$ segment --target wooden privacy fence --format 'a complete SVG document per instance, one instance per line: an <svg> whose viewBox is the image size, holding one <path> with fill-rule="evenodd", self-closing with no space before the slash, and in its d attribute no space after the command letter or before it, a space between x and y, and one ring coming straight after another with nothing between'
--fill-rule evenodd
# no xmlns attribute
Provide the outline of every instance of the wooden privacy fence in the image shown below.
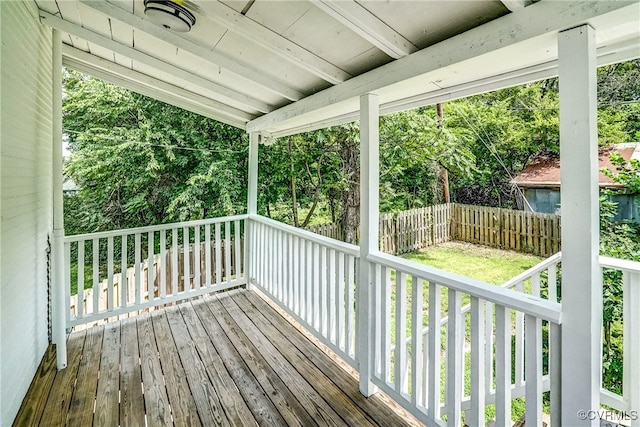
<svg viewBox="0 0 640 427"><path fill-rule="evenodd" d="M390 254L400 254L419 250L426 247L454 240L528 253L544 257L551 256L560 250L560 216L513 210L451 203L393 213L380 214L379 228L380 250ZM339 224L333 223L308 227L309 231L339 240L343 240L343 233Z"/></svg>
<svg viewBox="0 0 640 427"><path fill-rule="evenodd" d="M443 204L434 206L403 211L396 214L390 213L380 215L379 235L380 239L380 250L392 254L400 254L419 250L425 247L445 242L450 240L451 204Z"/></svg>
<svg viewBox="0 0 640 427"><path fill-rule="evenodd" d="M413 209L396 213L388 213L380 214L379 225L380 247L382 251L393 254L405 253L415 251L431 245L442 243L450 240L451 204L442 204L429 207ZM338 240L344 240L343 230L339 223L328 223L307 227L306 230L320 235Z"/></svg>
<svg viewBox="0 0 640 427"><path fill-rule="evenodd" d="M547 257L560 251L561 243L561 236L560 215L555 215L469 205L453 204L451 227L452 239L472 243L533 254L538 256Z"/></svg>
<svg viewBox="0 0 640 427"><path fill-rule="evenodd" d="M344 241L344 236L342 228L339 223L329 223L325 224L321 224L307 227L305 229L316 234L342 241Z"/></svg>

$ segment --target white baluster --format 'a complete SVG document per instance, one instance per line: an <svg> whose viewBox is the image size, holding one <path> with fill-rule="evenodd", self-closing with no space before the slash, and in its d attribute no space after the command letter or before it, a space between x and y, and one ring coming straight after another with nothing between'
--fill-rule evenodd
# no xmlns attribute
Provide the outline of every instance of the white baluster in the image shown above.
<svg viewBox="0 0 640 427"><path fill-rule="evenodd" d="M496 368L496 423L497 427L511 427L511 310L506 309L505 306L495 305L496 341L496 358L495 362Z"/></svg>
<svg viewBox="0 0 640 427"><path fill-rule="evenodd" d="M526 389L525 394L526 406L525 423L529 426L542 426L542 327L541 320L533 316L527 314L525 317L526 335Z"/></svg>
<svg viewBox="0 0 640 427"><path fill-rule="evenodd" d="M86 311L84 301L84 284L85 252L84 250L85 246L85 240L80 240L77 244L77 264L78 268L77 269L77 311L76 318L82 318Z"/></svg>
<svg viewBox="0 0 640 427"><path fill-rule="evenodd" d="M447 356L446 391L447 421L447 426L460 426L461 405L463 380L464 377L462 361L464 340L464 323L461 311L461 293L449 288L448 295Z"/></svg>
<svg viewBox="0 0 640 427"><path fill-rule="evenodd" d="M429 384L427 400L427 410L430 418L435 419L440 418L440 382L441 374L440 370L441 358L441 294L440 287L437 283L429 282L429 306L428 304L429 317L428 321L429 327L428 342L429 340L429 349L428 380Z"/></svg>
<svg viewBox="0 0 640 427"><path fill-rule="evenodd" d="M422 396L424 375L423 374L423 339L422 328L423 306L423 280L415 277L414 276L412 286L411 311L411 379L412 403L415 407L423 401L423 396Z"/></svg>
<svg viewBox="0 0 640 427"><path fill-rule="evenodd" d="M107 287L107 307L108 311L113 311L114 307L114 282L113 278L114 272L113 273L114 255L114 243L113 236L109 236L107 239Z"/></svg>
<svg viewBox="0 0 640 427"><path fill-rule="evenodd" d="M485 303L477 297L471 296L471 303L471 392L470 390L471 405L469 425L484 425L485 405L485 324Z"/></svg>

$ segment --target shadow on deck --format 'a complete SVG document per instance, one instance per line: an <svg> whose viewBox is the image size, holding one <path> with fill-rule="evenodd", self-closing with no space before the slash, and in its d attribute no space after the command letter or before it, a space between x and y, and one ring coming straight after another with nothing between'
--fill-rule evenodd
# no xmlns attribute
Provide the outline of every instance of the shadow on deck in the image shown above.
<svg viewBox="0 0 640 427"><path fill-rule="evenodd" d="M359 393L357 380L295 328L254 291L238 290L201 298L135 317L71 333L68 343L68 368L56 373L54 349L48 349L13 425L82 425L120 426L169 425L181 426L198 425L342 425L355 426L378 425L390 426L419 425L415 419L400 415L379 394L366 398Z"/></svg>

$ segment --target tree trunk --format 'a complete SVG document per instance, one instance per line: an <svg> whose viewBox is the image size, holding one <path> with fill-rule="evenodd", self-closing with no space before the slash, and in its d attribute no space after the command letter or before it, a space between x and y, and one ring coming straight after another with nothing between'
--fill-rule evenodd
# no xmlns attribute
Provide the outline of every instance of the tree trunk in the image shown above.
<svg viewBox="0 0 640 427"><path fill-rule="evenodd" d="M340 151L342 162L342 175L347 179L347 185L342 194L342 209L340 221L344 234L344 241L348 243L356 244L360 220L360 187L359 152L357 142L352 139L345 136L340 143Z"/></svg>
<svg viewBox="0 0 640 427"><path fill-rule="evenodd" d="M299 227L299 222L297 206L296 180L292 152L291 143L289 139L287 143L287 148L289 156L290 162L290 186L292 198L292 208L293 222L295 227Z"/></svg>
<svg viewBox="0 0 640 427"><path fill-rule="evenodd" d="M331 222L334 223L336 222L336 212L335 199L334 195L330 192L329 199L329 206L331 218Z"/></svg>
<svg viewBox="0 0 640 427"><path fill-rule="evenodd" d="M450 203L449 182L448 171L445 167L441 165L440 172L440 178L442 181L442 199L444 203ZM442 103L439 103L435 106L437 107L438 123L438 127L441 132L444 130L444 112Z"/></svg>

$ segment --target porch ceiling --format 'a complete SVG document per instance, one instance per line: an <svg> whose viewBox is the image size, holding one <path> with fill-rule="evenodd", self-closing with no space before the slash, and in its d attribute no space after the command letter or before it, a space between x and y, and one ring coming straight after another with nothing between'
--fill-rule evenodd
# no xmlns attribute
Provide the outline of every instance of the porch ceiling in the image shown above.
<svg viewBox="0 0 640 427"><path fill-rule="evenodd" d="M554 1L550 0L396 1L315 0L281 1L228 1L194 0L183 3L195 13L197 22L189 33L174 33L152 24L144 14L143 0L113 0L106 2L79 0L35 0L43 23L62 31L64 64L147 95L236 126L277 136L357 119L358 95L367 92L379 93L383 112L400 110L552 76L556 74L556 34L562 30L589 22L596 30L600 64L640 57L640 3L636 1Z"/></svg>

